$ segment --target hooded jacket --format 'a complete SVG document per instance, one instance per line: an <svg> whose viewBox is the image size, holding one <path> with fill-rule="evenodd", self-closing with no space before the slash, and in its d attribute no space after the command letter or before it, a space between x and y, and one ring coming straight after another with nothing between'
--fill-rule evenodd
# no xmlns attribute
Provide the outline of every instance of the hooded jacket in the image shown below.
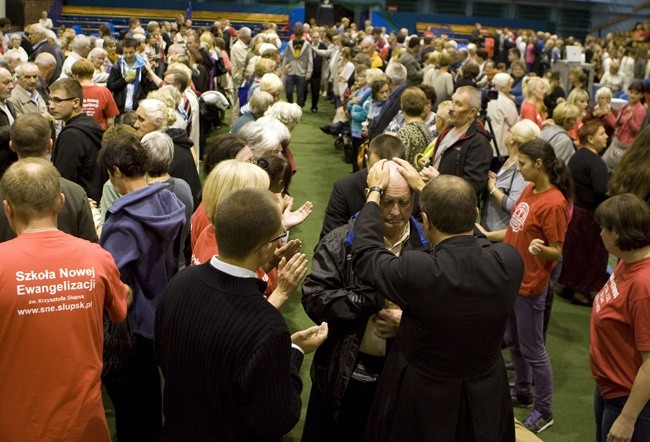
<svg viewBox="0 0 650 442"><path fill-rule="evenodd" d="M101 172L97 162L97 156L101 146L101 142L104 131L93 118L84 113L80 114L68 120L57 138L53 149L52 160L62 177L79 184L86 192L89 197L96 201L101 201L103 183L108 179L106 172Z"/></svg>
<svg viewBox="0 0 650 442"><path fill-rule="evenodd" d="M129 68L124 57L120 57L116 63L112 66L107 83L107 88L113 93L116 104L121 114L125 113L125 108L127 93L127 83L125 79L126 72ZM133 110L137 110L137 105L140 100L145 98L146 94L151 91L157 89L157 86L147 77L147 73L145 67L146 61L138 55L136 55L136 61L133 69L136 74L136 78L133 83L134 87L133 100Z"/></svg>
<svg viewBox="0 0 650 442"><path fill-rule="evenodd" d="M195 209L200 203L201 184L192 150L194 143L187 135L186 129L169 129L165 132L172 138L174 145L174 152L172 162L170 166L169 174L174 177L179 178L188 183L192 192L193 199Z"/></svg>
<svg viewBox="0 0 650 442"><path fill-rule="evenodd" d="M120 271L122 281L130 286L133 292L133 301L129 309L128 314L133 332L148 339L154 339L154 318L157 305L161 295L168 282L178 270L179 256L181 245L179 233L185 222L185 207L171 191L167 190L167 184L155 183L117 199L108 211L100 239L101 246L111 253Z"/></svg>

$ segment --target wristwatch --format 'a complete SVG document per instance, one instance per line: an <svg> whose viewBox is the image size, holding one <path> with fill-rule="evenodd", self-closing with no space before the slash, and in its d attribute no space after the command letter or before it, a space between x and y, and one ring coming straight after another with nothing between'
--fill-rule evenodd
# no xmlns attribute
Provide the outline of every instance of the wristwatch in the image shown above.
<svg viewBox="0 0 650 442"><path fill-rule="evenodd" d="M384 189L378 186L373 186L368 189L368 196L371 192L375 191L379 193L381 199L382 196L383 198L384 190Z"/></svg>

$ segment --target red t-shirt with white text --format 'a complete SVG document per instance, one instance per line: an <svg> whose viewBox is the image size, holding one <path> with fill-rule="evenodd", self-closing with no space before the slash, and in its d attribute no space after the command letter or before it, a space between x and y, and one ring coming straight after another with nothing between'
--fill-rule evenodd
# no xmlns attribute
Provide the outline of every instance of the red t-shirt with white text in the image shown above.
<svg viewBox="0 0 650 442"><path fill-rule="evenodd" d="M597 383L599 391L606 400L629 395L635 378L642 363L641 351L650 351L650 258L646 258L628 265L621 260L603 288L599 292L593 303L590 328L590 362L592 374Z"/></svg>

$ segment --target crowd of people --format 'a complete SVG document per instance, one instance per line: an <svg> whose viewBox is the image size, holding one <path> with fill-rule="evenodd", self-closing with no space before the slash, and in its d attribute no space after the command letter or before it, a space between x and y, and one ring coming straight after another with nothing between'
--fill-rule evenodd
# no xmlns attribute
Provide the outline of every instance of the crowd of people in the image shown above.
<svg viewBox="0 0 650 442"><path fill-rule="evenodd" d="M555 294L592 307L590 363L597 386L594 399L598 440L646 440L650 434L650 270L650 81L650 64L638 31L630 42L589 37L583 42L543 32L500 30L489 36L478 23L468 45L427 29L422 35L356 24L345 18L333 26L296 22L286 43L273 23L235 29L225 17L201 29L180 14L176 21L142 23L135 17L118 40L104 24L93 37L58 28L45 16L14 34L7 19L0 19L0 191L5 211L0 216L0 349L13 357L0 360L0 433L9 440L110 440L100 389L103 385L114 407L118 440L280 440L300 419L302 382L298 374L304 355L315 351L303 440L515 440L514 406L531 408L522 430L537 434L553 424L553 368L545 344ZM311 266L290 230L311 216L313 203L295 204L288 189L299 168L292 153L292 136L305 107L322 116L324 101L333 116L319 129L332 136L353 172L334 183ZM584 62L593 64L596 86L592 89L582 68L572 70L565 90L555 68L567 46L583 47ZM279 309L301 287L303 310L317 325L291 334ZM515 374L509 385L502 349L507 347ZM211 136L213 128L230 127L229 133ZM620 260L614 270L607 267L611 255Z"/></svg>

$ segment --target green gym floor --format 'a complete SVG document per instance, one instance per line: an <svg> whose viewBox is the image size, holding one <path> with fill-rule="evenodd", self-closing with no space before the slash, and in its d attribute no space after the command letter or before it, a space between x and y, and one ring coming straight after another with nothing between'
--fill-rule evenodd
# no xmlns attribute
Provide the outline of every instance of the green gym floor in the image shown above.
<svg viewBox="0 0 650 442"><path fill-rule="evenodd" d="M595 440L595 426L593 416L593 395L594 383L590 375L588 356L590 308L573 305L564 299L556 297L547 338L547 346L554 373L554 425L539 435L544 441L581 442ZM320 111L316 114L309 113L310 103L308 98L301 123L292 134L291 149L298 167L289 190L295 201L294 207L298 207L308 199L314 204L313 214L302 224L291 230L291 237L303 240L302 251L307 254L310 261L319 236L323 217L333 182L351 171L351 165L343 163L342 151L334 149L332 137L321 132L318 128L331 118L332 106L328 103L320 103ZM305 313L300 302L299 291L281 308L291 332L314 325ZM291 432L285 436L284 441L300 441L310 386L309 371L312 356L308 355L303 362L301 373L304 385L302 397L303 411L301 420ZM106 397L107 414L114 438L114 414ZM523 421L530 410L524 409L515 409L515 416ZM230 128L225 125L218 133L226 133Z"/></svg>

